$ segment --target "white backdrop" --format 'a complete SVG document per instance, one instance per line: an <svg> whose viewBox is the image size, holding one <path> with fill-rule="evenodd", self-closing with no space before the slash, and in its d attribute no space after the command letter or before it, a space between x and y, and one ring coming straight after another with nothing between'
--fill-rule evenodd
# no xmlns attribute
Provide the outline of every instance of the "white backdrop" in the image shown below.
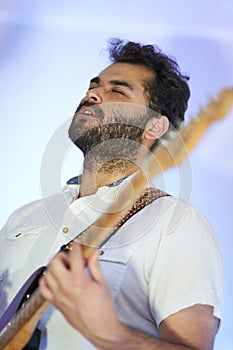
<svg viewBox="0 0 233 350"><path fill-rule="evenodd" d="M190 85L192 94L187 115L194 114L207 103L211 95L218 93L223 88L233 86L233 0L177 1L130 0L126 1L97 0L82 1L74 0L52 0L48 1L32 0L0 0L0 104L1 136L0 143L1 175L1 206L0 225L2 226L10 213L18 207L41 196L41 181L40 176L41 162L49 141L56 135L56 129L66 138L66 129L60 126L72 116L88 85L89 80L108 64L107 54L102 51L109 37L118 37L158 45L166 52L176 57L183 71L191 76ZM233 175L232 146L233 110L228 116L211 127L191 155L192 177L187 182L192 195L190 200L201 209L213 226L221 245L225 261L226 275L226 285L224 319L223 326L218 335L215 346L215 350L232 350L233 303L231 299L233 294L232 253L233 240L232 235L233 220L232 205L233 191L232 187ZM67 150L67 156L58 171L47 175L52 178L58 174L61 186L67 178L76 175L81 163L81 154L72 148L68 141L63 141ZM168 172L168 177L171 181L167 188L172 193L176 194L176 180L173 172Z"/></svg>

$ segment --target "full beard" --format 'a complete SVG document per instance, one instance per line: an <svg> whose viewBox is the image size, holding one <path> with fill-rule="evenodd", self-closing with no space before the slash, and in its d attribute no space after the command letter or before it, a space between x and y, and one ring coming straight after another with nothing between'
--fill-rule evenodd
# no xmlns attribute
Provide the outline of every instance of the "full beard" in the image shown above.
<svg viewBox="0 0 233 350"><path fill-rule="evenodd" d="M83 151L85 157L86 163L92 164L96 163L103 164L108 164L109 169L115 164L127 166L137 161L138 153L141 146L143 132L146 124L150 117L148 110L138 105L113 103L107 105L95 106L92 107L96 116L96 118L88 120L79 120L78 113L83 104L79 106L75 114L69 129L69 137L75 145Z"/></svg>

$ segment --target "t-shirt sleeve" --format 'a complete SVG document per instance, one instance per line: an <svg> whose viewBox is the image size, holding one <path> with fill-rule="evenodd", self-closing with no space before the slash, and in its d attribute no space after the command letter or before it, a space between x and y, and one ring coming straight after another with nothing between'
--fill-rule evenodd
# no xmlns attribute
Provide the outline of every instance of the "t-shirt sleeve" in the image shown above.
<svg viewBox="0 0 233 350"><path fill-rule="evenodd" d="M221 319L222 315L223 299L223 262L221 252L215 236L210 226L204 216L195 207L187 207L182 217L178 220L174 211L164 227L161 242L158 253L152 267L149 282L149 300L151 312L158 326L166 317L190 306L197 304L204 304L213 306L214 314L217 318Z"/></svg>

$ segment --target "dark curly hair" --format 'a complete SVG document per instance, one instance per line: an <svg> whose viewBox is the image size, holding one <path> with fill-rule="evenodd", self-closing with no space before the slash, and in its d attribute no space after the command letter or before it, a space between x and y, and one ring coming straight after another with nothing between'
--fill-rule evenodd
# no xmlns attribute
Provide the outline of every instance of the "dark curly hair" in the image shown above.
<svg viewBox="0 0 233 350"><path fill-rule="evenodd" d="M158 47L151 45L143 45L139 43L131 42L130 41L126 43L120 39L114 38L109 40L109 56L112 63L121 63L140 64L155 72L155 80L147 87L149 94L149 107L154 110L162 114L167 116L171 124L177 129L184 120L184 115L187 108L188 100L190 96L190 91L187 82L190 78L187 76L182 74L176 61L172 58L162 53Z"/></svg>

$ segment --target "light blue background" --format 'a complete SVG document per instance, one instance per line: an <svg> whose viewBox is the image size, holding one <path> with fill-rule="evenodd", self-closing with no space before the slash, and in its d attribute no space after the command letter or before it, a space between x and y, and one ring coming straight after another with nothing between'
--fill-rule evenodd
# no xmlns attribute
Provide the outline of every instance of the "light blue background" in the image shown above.
<svg viewBox="0 0 233 350"><path fill-rule="evenodd" d="M148 43L155 43L168 53L176 57L183 71L191 76L190 85L192 94L187 115L187 119L207 103L211 95L215 95L223 88L233 86L233 0L183 1L122 0L114 1L108 0L88 1L66 0L62 1L54 0L47 1L37 0L0 0L0 109L1 131L0 145L1 173L1 210L0 221L1 227L10 213L18 207L45 194L41 184L45 181L52 181L53 177L58 177L60 186L80 169L81 154L73 149L65 139L67 124L62 126L73 114L88 85L89 80L108 64L108 55L101 50L106 48L106 40L111 37L118 37ZM191 192L191 201L203 211L214 228L221 244L225 262L226 274L226 287L224 317L224 323L217 337L215 346L215 350L232 350L233 312L232 302L233 290L232 256L233 244L232 232L233 222L232 202L233 198L233 167L232 146L233 110L221 121L212 125L190 156L192 177L186 179L188 184L187 197ZM56 161L61 165L59 169L51 171L49 177L44 168L41 174L41 164L43 157L51 148L47 145L50 140L61 141L59 146L67 155ZM170 182L167 186L167 190L176 195L178 177L172 172L168 172L166 176Z"/></svg>

